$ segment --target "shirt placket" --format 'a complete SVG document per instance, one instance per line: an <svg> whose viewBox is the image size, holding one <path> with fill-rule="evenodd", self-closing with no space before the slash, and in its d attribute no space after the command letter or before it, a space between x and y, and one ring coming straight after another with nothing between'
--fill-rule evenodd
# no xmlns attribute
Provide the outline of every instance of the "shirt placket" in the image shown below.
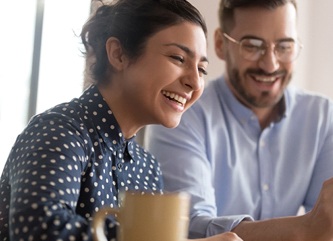
<svg viewBox="0 0 333 241"><path fill-rule="evenodd" d="M270 150L268 140L268 135L270 127L263 130L258 140L258 159L260 167L260 187L262 199L261 206L262 204L261 211L261 220L272 216L274 206L273 203L273 196L272 198L273 190L273 174L271 170L272 167L271 160Z"/></svg>
<svg viewBox="0 0 333 241"><path fill-rule="evenodd" d="M113 168L116 178L116 187L118 191L122 191L124 188L126 180L126 175L124 171L124 154L125 146L123 146L123 147L114 152L115 160Z"/></svg>

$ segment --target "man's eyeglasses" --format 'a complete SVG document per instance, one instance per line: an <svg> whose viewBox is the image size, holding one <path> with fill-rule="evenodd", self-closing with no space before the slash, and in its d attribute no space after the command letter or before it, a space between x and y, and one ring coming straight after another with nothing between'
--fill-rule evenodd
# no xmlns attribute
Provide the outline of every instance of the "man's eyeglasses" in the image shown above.
<svg viewBox="0 0 333 241"><path fill-rule="evenodd" d="M240 41L235 40L227 34L223 33L224 37L233 43L239 45L239 51L242 57L247 60L252 61L256 61L260 59L260 57L264 55L269 47L267 45L263 40L255 38L245 38ZM282 40L274 44L274 47L273 47L276 58L280 61L284 63L288 63L294 61L298 56L303 46L300 42L292 39L288 40Z"/></svg>

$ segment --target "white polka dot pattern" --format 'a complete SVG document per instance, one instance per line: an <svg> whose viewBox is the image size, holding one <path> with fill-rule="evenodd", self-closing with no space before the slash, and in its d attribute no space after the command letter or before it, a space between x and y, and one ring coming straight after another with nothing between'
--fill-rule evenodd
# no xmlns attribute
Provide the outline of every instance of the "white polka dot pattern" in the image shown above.
<svg viewBox="0 0 333 241"><path fill-rule="evenodd" d="M90 223L92 215L103 206L117 207L119 190L135 190L143 192L162 193L162 181L160 168L154 157L138 145L134 139L125 140L111 111L95 86L90 86L79 99L74 99L68 103L61 104L33 118L23 132L19 135L6 163L0 182L0 240L4 241L8 240L19 241L54 240L58 241L73 240L91 240L91 227ZM115 238L114 220L110 219L107 224L110 228L109 236Z"/></svg>

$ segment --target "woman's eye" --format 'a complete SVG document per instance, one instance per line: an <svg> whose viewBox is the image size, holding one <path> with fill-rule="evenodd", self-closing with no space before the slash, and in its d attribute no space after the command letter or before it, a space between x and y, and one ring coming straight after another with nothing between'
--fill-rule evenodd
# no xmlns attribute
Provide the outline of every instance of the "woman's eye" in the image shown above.
<svg viewBox="0 0 333 241"><path fill-rule="evenodd" d="M184 63L184 59L180 56L177 56L175 55L170 57L172 58L180 62L180 63Z"/></svg>
<svg viewBox="0 0 333 241"><path fill-rule="evenodd" d="M199 67L198 69L200 73L204 74L202 75L207 75L208 73L205 68Z"/></svg>

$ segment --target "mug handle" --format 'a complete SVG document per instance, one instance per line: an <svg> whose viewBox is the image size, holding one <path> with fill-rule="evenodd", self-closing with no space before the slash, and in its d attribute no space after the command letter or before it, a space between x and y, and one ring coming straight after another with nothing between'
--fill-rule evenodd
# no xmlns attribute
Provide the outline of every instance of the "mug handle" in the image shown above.
<svg viewBox="0 0 333 241"><path fill-rule="evenodd" d="M115 215L119 214L119 210L114 208L113 208L106 207L102 208L94 214L93 221L92 223L94 232L93 233L93 240L96 241L107 241L107 239L104 232L105 218L110 215Z"/></svg>

